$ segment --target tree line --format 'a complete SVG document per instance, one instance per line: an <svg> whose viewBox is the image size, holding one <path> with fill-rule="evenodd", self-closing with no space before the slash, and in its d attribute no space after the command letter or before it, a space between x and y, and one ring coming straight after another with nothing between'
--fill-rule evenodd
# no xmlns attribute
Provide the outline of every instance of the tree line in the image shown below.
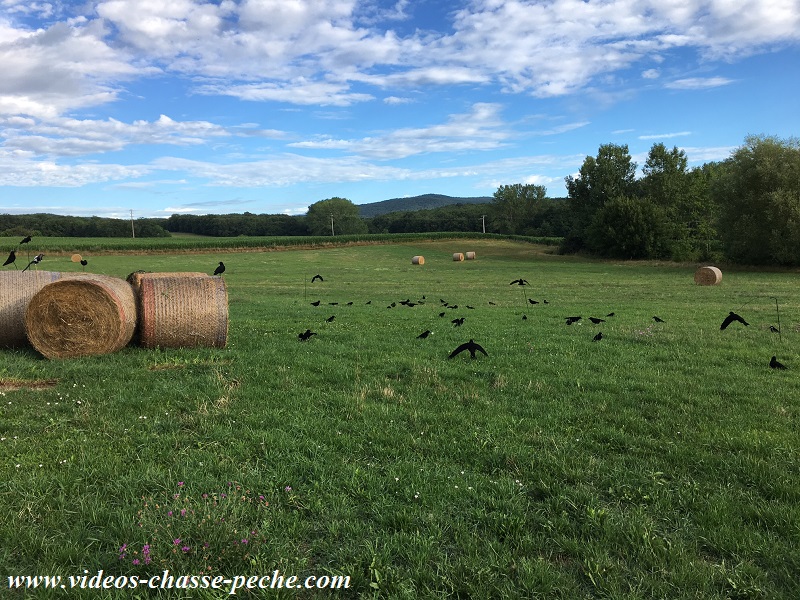
<svg viewBox="0 0 800 600"><path fill-rule="evenodd" d="M656 142L649 151L639 178L627 145L601 144L596 155L586 157L577 175L566 177L567 198L548 198L545 186L519 183L500 186L488 204L455 204L433 209L394 212L362 219L358 206L345 198L335 197L313 203L305 215L292 216L280 214L174 215L165 219L136 219L136 237L162 237L178 232L220 237L327 235L378 233L481 232L562 238L561 253L583 252L594 256L627 259L668 259L680 261L727 261L748 264L800 265L800 142L795 138L785 139L769 136L750 136L728 159L690 168L685 151ZM96 217L86 218L39 214L1 216L0 236L32 235L90 237L130 237L130 221Z"/></svg>

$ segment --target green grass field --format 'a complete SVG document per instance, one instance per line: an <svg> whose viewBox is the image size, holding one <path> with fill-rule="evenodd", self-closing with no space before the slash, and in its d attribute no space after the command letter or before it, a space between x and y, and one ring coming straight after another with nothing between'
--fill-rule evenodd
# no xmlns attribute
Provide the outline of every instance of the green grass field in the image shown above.
<svg viewBox="0 0 800 600"><path fill-rule="evenodd" d="M7 575L136 575L213 573L225 576L266 574L350 576L349 590L269 592L265 597L484 598L800 598L800 378L798 273L725 269L721 286L695 287L692 266L592 261L546 254L544 247L504 240L445 240L279 252L92 256L89 271L124 277L133 270L210 272L224 259L230 304L229 346L225 349L151 350L130 347L113 355L49 362L30 350L0 350L0 597L71 598L156 598L147 590L8 592ZM451 350L472 337L490 356L447 358ZM222 591L174 591L157 596L167 598L222 598ZM750 322L720 331L720 322L733 309ZM50 270L81 270L63 255L47 262ZM477 251L477 261L452 262L452 252ZM772 354L790 368L784 372L767 367ZM318 334L305 343L296 336L308 328ZM781 336L767 329L776 324L779 301ZM616 313L595 327L587 319ZM425 255L424 266L411 265L413 255ZM564 325L571 314L584 317L573 326ZM530 286L508 285L522 276ZM309 283L318 272L326 281Z"/></svg>

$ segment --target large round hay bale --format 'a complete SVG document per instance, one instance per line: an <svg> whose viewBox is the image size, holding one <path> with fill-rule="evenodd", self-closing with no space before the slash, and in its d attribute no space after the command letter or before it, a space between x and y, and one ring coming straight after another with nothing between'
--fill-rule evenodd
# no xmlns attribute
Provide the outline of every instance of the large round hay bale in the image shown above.
<svg viewBox="0 0 800 600"><path fill-rule="evenodd" d="M136 323L136 304L132 288L126 281L118 278L100 275L85 275L73 274L45 286L31 299L25 314L25 327L28 338L34 348L47 358L71 358L112 353L126 346L132 338Z"/></svg>
<svg viewBox="0 0 800 600"><path fill-rule="evenodd" d="M720 283L722 279L722 274L719 268L711 266L705 266L697 269L694 276L694 280L697 285L703 285L705 286L716 285Z"/></svg>
<svg viewBox="0 0 800 600"><path fill-rule="evenodd" d="M453 261L458 261L456 262L464 261L464 257L465 258L463 253L454 253L453 256Z"/></svg>
<svg viewBox="0 0 800 600"><path fill-rule="evenodd" d="M424 256L419 255L417 256L412 257L412 264L417 265L423 265L425 261Z"/></svg>
<svg viewBox="0 0 800 600"><path fill-rule="evenodd" d="M139 343L147 348L162 347L168 348L189 347L225 347L227 343L228 327L228 298L226 284L222 277L196 273L145 273L138 276L134 285L139 311Z"/></svg>
<svg viewBox="0 0 800 600"><path fill-rule="evenodd" d="M25 329L25 312L32 297L46 285L61 278L61 273L55 272L29 270L25 272L19 271L0 271L0 347L19 347L28 345Z"/></svg>
<svg viewBox="0 0 800 600"><path fill-rule="evenodd" d="M473 251L469 251L465 253L465 256L466 260L475 260L476 258L476 253Z"/></svg>

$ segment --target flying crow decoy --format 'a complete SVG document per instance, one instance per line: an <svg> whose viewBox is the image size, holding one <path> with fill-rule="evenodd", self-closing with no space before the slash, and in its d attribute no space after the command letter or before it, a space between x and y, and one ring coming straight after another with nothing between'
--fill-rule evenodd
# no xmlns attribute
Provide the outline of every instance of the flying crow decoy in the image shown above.
<svg viewBox="0 0 800 600"><path fill-rule="evenodd" d="M310 303L313 306L319 306L321 302L322 301L318 300Z"/></svg>
<svg viewBox="0 0 800 600"><path fill-rule="evenodd" d="M605 322L605 320L601 318L598 318L592 317L590 315L589 320L594 324L599 324Z"/></svg>
<svg viewBox="0 0 800 600"><path fill-rule="evenodd" d="M780 333L780 331L779 329L772 325L770 325L769 328L770 332L775 333Z"/></svg>
<svg viewBox="0 0 800 600"><path fill-rule="evenodd" d="M416 337L418 338L416 339L424 339L428 337L432 333L430 330L426 330Z"/></svg>
<svg viewBox="0 0 800 600"><path fill-rule="evenodd" d="M653 316L653 320L656 322L660 323L664 323L665 321L659 317L657 316Z"/></svg>
<svg viewBox="0 0 800 600"><path fill-rule="evenodd" d="M615 313L613 312L611 312L607 314L606 317L614 317L615 315Z"/></svg>
<svg viewBox="0 0 800 600"><path fill-rule="evenodd" d="M19 242L20 246L22 244L26 244L30 242L32 238L30 237L32 236L27 236Z"/></svg>
<svg viewBox="0 0 800 600"><path fill-rule="evenodd" d="M222 261L220 261L213 274L214 276L219 275L220 275L225 272L225 266Z"/></svg>
<svg viewBox="0 0 800 600"><path fill-rule="evenodd" d="M473 339L471 339L467 342L462 344L455 349L448 357L448 359L451 359L467 349L470 353L472 359L476 358L476 351L481 351L484 355L488 356L488 354L479 344L475 343Z"/></svg>
<svg viewBox="0 0 800 600"><path fill-rule="evenodd" d="M595 341L599 341L604 338L602 332L599 332L594 336L592 341L597 342Z"/></svg>
<svg viewBox="0 0 800 600"><path fill-rule="evenodd" d="M572 316L566 318L566 325L570 325L581 320L583 318L580 316Z"/></svg>
<svg viewBox="0 0 800 600"><path fill-rule="evenodd" d="M770 368L776 369L783 370L787 369L787 367L778 361L777 362L776 356L772 356L772 357L769 364Z"/></svg>
<svg viewBox="0 0 800 600"><path fill-rule="evenodd" d="M307 341L312 336L317 334L309 329L308 328L305 332L298 334L298 337L300 341Z"/></svg>
<svg viewBox="0 0 800 600"><path fill-rule="evenodd" d="M516 284L520 286L529 285L529 283L524 279L520 278L509 283L511 284L508 285L512 285Z"/></svg>
<svg viewBox="0 0 800 600"><path fill-rule="evenodd" d="M458 327L462 326L465 320L465 316L460 318L456 318L451 321L454 325L454 326Z"/></svg>
<svg viewBox="0 0 800 600"><path fill-rule="evenodd" d="M727 317L724 320L720 327L720 331L726 329L732 322L736 321L740 322L746 326L750 325L741 317L741 316L732 311L731 311Z"/></svg>
<svg viewBox="0 0 800 600"><path fill-rule="evenodd" d="M333 315L326 319L326 322L329 322L327 323L333 322L335 319L335 315Z"/></svg>
<svg viewBox="0 0 800 600"><path fill-rule="evenodd" d="M27 270L33 265L37 265L41 262L44 257L44 255L40 253L40 254L36 255L32 261L23 269L23 272Z"/></svg>
<svg viewBox="0 0 800 600"><path fill-rule="evenodd" d="M317 274L318 275L313 276L311 280L311 283L313 283L317 280L324 282L324 280L321 275Z"/></svg>
<svg viewBox="0 0 800 600"><path fill-rule="evenodd" d="M16 254L14 250L11 250L9 255L5 262L4 261L3 266L6 266L13 263L16 269Z"/></svg>

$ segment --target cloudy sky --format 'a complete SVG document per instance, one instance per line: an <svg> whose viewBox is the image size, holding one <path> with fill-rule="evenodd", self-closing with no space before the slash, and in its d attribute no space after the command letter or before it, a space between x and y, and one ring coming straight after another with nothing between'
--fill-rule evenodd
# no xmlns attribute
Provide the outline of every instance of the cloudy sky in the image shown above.
<svg viewBox="0 0 800 600"><path fill-rule="evenodd" d="M431 192L457 196L491 196L500 184L545 184L550 196L565 196L564 179L603 143L626 144L640 166L654 142L684 148L692 165L726 158L749 134L800 135L800 0L130 0L78 1L0 0L0 213L51 212L61 214L115 216L167 216L176 213L301 213L313 202L339 195L358 204Z"/></svg>

